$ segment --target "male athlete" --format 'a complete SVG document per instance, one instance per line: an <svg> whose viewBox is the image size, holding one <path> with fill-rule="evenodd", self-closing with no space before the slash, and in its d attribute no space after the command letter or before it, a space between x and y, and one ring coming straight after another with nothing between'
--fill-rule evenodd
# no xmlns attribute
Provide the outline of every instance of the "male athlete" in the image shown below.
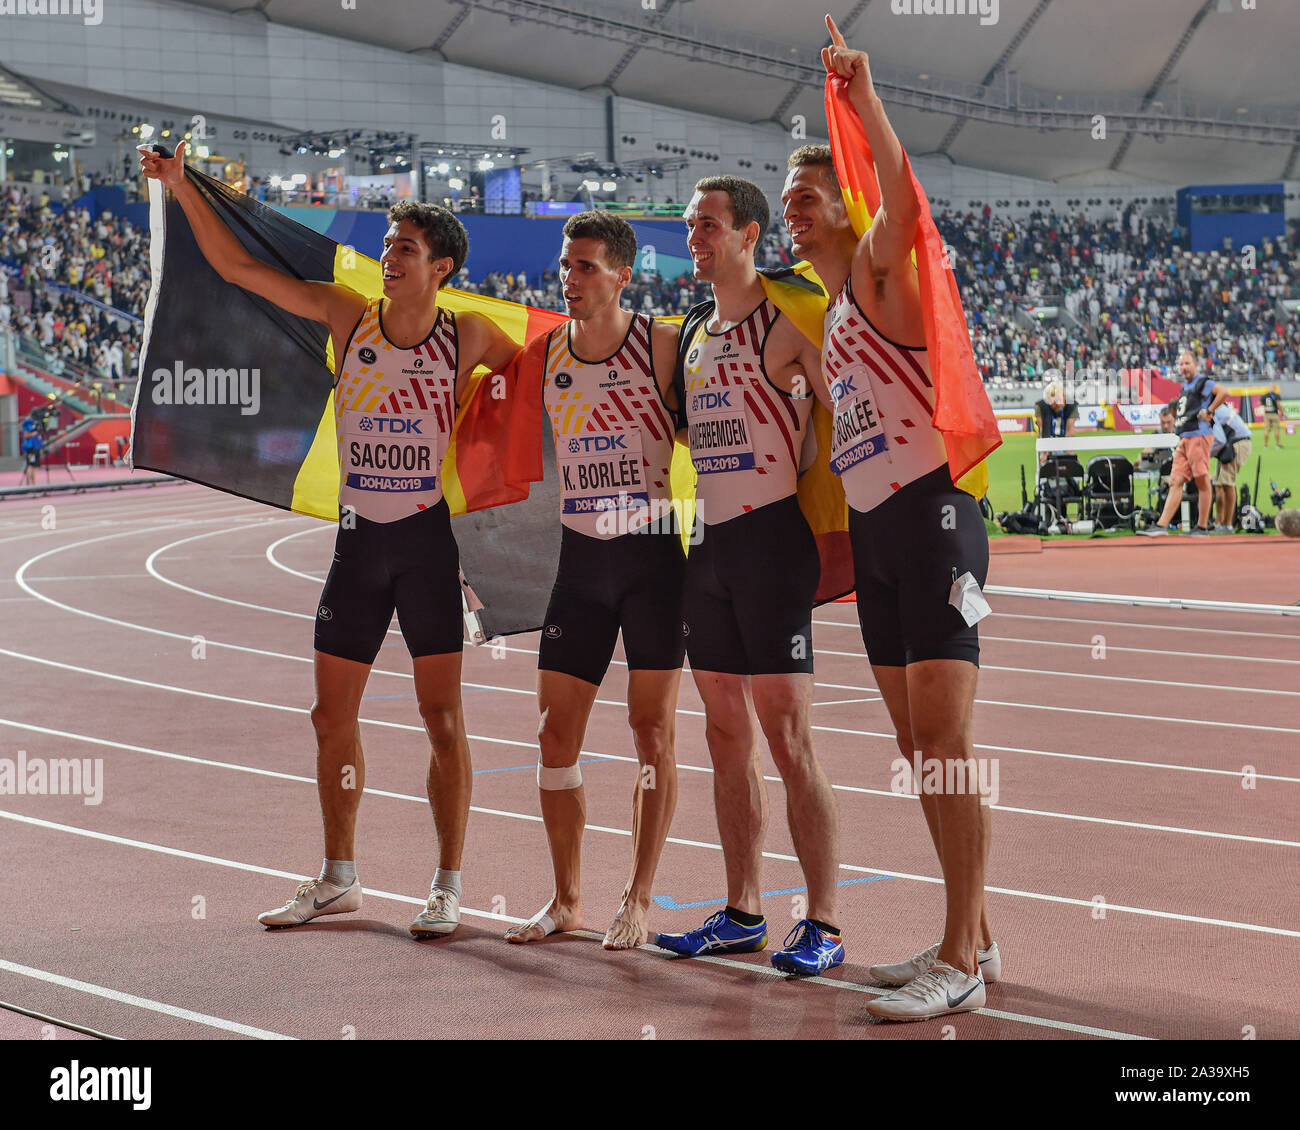
<svg viewBox="0 0 1300 1130"><path fill-rule="evenodd" d="M808 888L808 916L797 924L771 962L786 973L817 974L842 963L845 956L835 912L839 822L833 793L812 749L810 712L813 684L811 613L820 575L819 552L796 496L797 481L820 362L819 352L769 300L755 268L754 252L769 227L769 206L757 184L728 175L699 180L684 216L696 277L711 284L715 300L695 307L683 323L679 351L691 456L698 474L696 539L687 560L684 612L692 674L704 703L718 824L727 881L727 906L691 932L657 936L657 945L684 956L760 950L768 940L761 908L760 870L768 803L757 742L760 727L785 785L789 825Z"/></svg>
<svg viewBox="0 0 1300 1130"><path fill-rule="evenodd" d="M581 929L580 854L587 805L578 760L589 716L621 629L628 666L627 711L640 767L633 798L633 864L621 906L603 941L606 949L627 949L645 943L652 883L676 803L675 711L684 653L681 604L684 555L678 529L671 517L670 473L676 429L676 398L673 382L678 328L620 308L620 295L632 278L638 242L628 222L603 212L585 212L565 222L559 274L571 321L548 334L542 376L545 406L552 426L562 488L562 538L559 564L539 649L539 793L555 874L555 896L543 911L505 934L510 942L532 942L552 932Z"/></svg>
<svg viewBox="0 0 1300 1130"><path fill-rule="evenodd" d="M973 779L971 718L978 668L978 634L953 605L957 579L970 573L982 587L988 564L987 534L976 500L952 483L942 434L931 423L935 404L924 334L918 277L910 259L920 214L902 149L875 92L865 53L849 49L828 16L833 46L823 51L825 67L849 81L849 93L871 146L883 204L860 241L854 234L828 147L806 146L792 154L782 201L795 253L809 260L830 294L824 350L826 382L835 417L831 464L846 492L857 587L857 608L866 651L908 764L916 754L963 766L963 779ZM874 1016L913 1020L983 1006L986 981L1000 976L1000 956L989 931L983 887L990 832L989 813L975 789L940 794L922 788L921 803L945 878L947 915L943 940L901 964L872 967L872 977L901 989L866 1006Z"/></svg>
<svg viewBox="0 0 1300 1130"><path fill-rule="evenodd" d="M325 859L320 876L301 885L284 907L258 915L265 927L293 927L316 917L360 909L362 892L355 870L354 831L365 776L358 718L362 694L395 610L413 662L416 697L432 749L427 784L439 845L439 863L425 908L409 926L415 936L449 934L459 925L460 866L472 781L460 692L463 616L458 553L443 492L441 465L459 400L475 367L501 368L516 354L517 346L489 320L474 314L455 316L437 305L439 286L461 268L468 250L463 226L443 208L403 201L390 210L382 257L384 299L372 300L340 284L299 280L251 257L183 174L183 141L172 158L142 150L142 171L174 192L208 261L227 282L250 290L292 314L328 325L336 359L335 408L341 472L341 515L333 562L320 601L315 625L315 701L311 715L317 739L317 780L325 833Z"/></svg>

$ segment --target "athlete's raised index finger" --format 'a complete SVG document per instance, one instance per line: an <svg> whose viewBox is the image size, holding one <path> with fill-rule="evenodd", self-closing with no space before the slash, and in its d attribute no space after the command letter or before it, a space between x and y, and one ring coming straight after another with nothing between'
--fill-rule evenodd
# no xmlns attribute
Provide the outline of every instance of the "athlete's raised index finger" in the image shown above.
<svg viewBox="0 0 1300 1130"><path fill-rule="evenodd" d="M830 14L826 14L825 19L827 27L831 36L832 44L837 47L846 47L847 45L835 22Z"/></svg>

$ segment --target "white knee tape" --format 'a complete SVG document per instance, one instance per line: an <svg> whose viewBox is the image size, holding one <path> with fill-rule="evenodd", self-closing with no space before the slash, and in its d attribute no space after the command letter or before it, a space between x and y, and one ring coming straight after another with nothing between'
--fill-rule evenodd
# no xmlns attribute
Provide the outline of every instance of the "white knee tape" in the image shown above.
<svg viewBox="0 0 1300 1130"><path fill-rule="evenodd" d="M580 769L577 763L571 766L555 768L547 767L539 762L537 774L538 785L540 789L548 791L556 791L573 789L578 787L583 783Z"/></svg>

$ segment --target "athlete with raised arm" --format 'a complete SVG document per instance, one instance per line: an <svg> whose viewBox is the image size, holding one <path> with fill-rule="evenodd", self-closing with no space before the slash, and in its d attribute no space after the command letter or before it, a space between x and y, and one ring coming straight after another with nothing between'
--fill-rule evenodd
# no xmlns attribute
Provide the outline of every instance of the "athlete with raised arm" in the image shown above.
<svg viewBox="0 0 1300 1130"><path fill-rule="evenodd" d="M493 322L473 313L456 316L438 307L438 288L461 268L468 252L465 228L443 208L403 201L390 210L382 257L384 298L372 300L341 284L297 279L251 256L185 176L183 141L172 156L142 148L141 171L175 193L206 259L225 281L258 295L294 315L325 324L331 333L337 376L334 392L340 467L340 521L333 562L319 602L315 631L315 701L311 714L317 742L317 783L324 826L325 858L319 878L302 883L284 907L258 915L265 927L296 926L319 916L357 910L363 893L355 869L354 833L365 773L358 718L364 688L395 611L413 661L416 698L432 750L426 783L438 842L438 864L425 908L409 926L415 936L449 934L459 925L460 868L473 778L461 702L462 598L458 557L440 468L461 396L476 367L502 368L519 348Z"/></svg>
<svg viewBox="0 0 1300 1130"><path fill-rule="evenodd" d="M987 533L975 498L953 485L943 435L933 423L935 405L918 278L912 259L921 214L906 158L875 91L865 52L851 50L828 15L832 45L822 52L827 71L844 79L872 151L882 203L864 237L855 236L829 147L805 146L792 154L782 201L794 252L810 261L830 294L823 353L827 388L818 388L835 412L831 466L841 477L848 501L859 618L868 658L894 725L899 748L910 766L916 756L974 768L971 721L978 669L978 633L958 609L957 581L969 573L982 587L988 564ZM985 982L999 978L1001 957L991 936L983 893L990 832L989 811L976 790L946 792L922 788L920 801L945 879L947 914L943 939L904 962L871 967L871 975L900 991L867 1004L868 1012L889 1019L916 1020L985 1005Z"/></svg>

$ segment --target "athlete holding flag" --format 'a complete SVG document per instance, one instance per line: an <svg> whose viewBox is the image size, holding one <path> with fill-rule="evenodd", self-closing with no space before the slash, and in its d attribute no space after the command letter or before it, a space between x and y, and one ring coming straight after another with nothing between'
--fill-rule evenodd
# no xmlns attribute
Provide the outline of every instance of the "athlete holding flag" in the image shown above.
<svg viewBox="0 0 1300 1130"><path fill-rule="evenodd" d="M461 397L478 365L500 370L519 349L494 323L472 312L457 316L438 306L439 287L460 269L469 250L464 226L443 208L405 201L391 209L381 257L384 298L372 300L339 283L300 280L251 256L184 173L184 141L171 156L142 147L141 171L174 193L207 260L225 281L258 295L289 313L329 327L337 376L334 393L341 479L339 524L334 557L317 612L314 662L316 697L311 714L317 742L317 782L324 826L325 858L319 878L302 883L286 905L258 916L265 927L297 926L318 916L359 910L362 892L355 869L354 831L366 775L358 719L364 688L395 611L414 664L415 692L432 751L426 782L439 846L438 866L425 908L409 926L415 936L449 934L459 925L460 865L473 778L461 702L462 598L458 553L442 483L442 462Z"/></svg>
<svg viewBox="0 0 1300 1130"><path fill-rule="evenodd" d="M831 90L846 96L865 133L879 187L880 205L865 235L858 239L843 197L832 149L808 145L792 154L782 201L795 253L810 261L830 295L823 356L828 397L835 416L831 466L845 485L857 586L857 607L867 654L909 767L917 754L974 769L971 722L979 655L975 621L987 606L979 592L987 573L989 543L976 499L955 486L945 435L934 422L940 391L988 404L972 362L963 385L942 387L927 338L920 281L911 254L922 255L922 208L909 164L873 86L866 53L849 49L830 16L826 17L832 44L822 52ZM942 941L903 963L872 967L871 976L901 989L866 1006L882 1018L914 1020L983 1006L986 982L1000 976L1000 956L990 934L983 891L990 832L989 814L976 790L923 791L920 800L944 875L948 916ZM844 123L832 121L832 139Z"/></svg>

